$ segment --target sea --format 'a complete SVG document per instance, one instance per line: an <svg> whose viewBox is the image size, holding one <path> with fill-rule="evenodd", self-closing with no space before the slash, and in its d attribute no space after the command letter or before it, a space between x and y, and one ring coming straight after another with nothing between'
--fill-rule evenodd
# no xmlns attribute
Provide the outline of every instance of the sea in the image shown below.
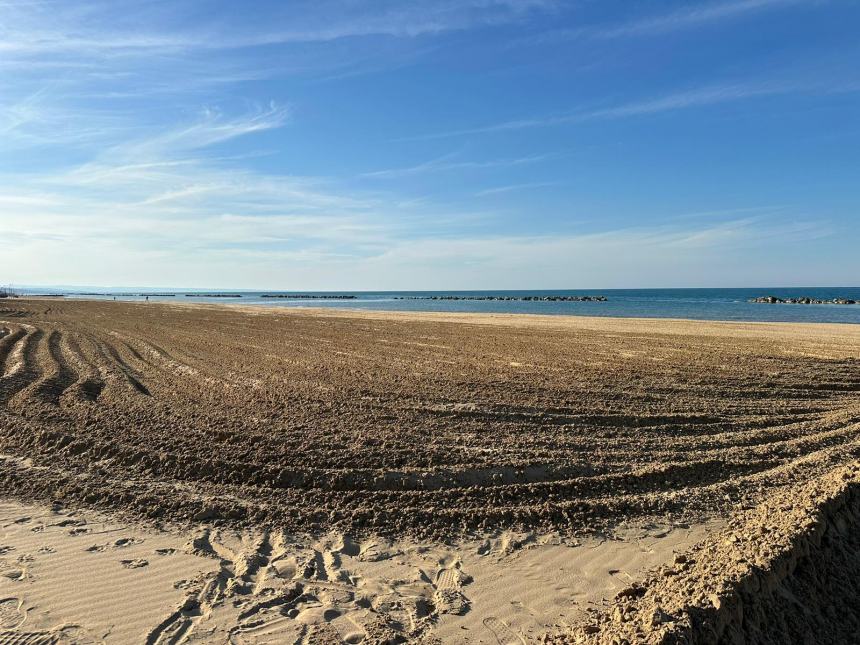
<svg viewBox="0 0 860 645"><path fill-rule="evenodd" d="M701 320L860 323L860 305L813 304L761 304L749 302L752 298L771 295L783 298L808 297L819 299L845 298L860 301L860 287L836 287L792 288L767 287L761 288L546 290L496 291L349 291L337 292L216 290L82 289L22 289L23 293L63 294L64 298L141 301L185 302L254 305L281 307L327 307L370 310L499 313L696 319ZM576 302L566 301L449 299L454 296L469 298L482 297L605 296L606 301ZM263 295L329 296L325 298L262 298ZM343 299L330 296L352 296Z"/></svg>

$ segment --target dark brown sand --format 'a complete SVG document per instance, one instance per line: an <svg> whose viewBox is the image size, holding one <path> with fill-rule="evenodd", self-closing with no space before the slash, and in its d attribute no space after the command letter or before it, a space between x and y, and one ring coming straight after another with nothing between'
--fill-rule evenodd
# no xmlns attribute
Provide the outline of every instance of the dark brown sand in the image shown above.
<svg viewBox="0 0 860 645"><path fill-rule="evenodd" d="M769 489L809 478L845 461L860 430L858 351L860 331L841 327L762 326L651 321L531 321L525 316L499 324L471 325L425 317L258 310L128 303L19 301L0 309L6 335L0 341L1 450L48 468L37 478L7 465L3 476L5 490L42 499L64 498L152 517L276 524L306 531L331 528L449 536L464 530L519 526L589 531L629 516L701 516L753 505Z"/></svg>
<svg viewBox="0 0 860 645"><path fill-rule="evenodd" d="M789 518L793 499L804 500L810 517L835 492L825 484L857 459L860 419L860 328L839 325L743 324L518 316L372 313L115 302L30 300L0 303L0 493L17 498L118 512L122 517L259 529L276 527L296 534L385 535L393 538L442 541L502 531L559 532L570 536L613 532L620 524L658 522L688 523L733 516L773 499L783 499L776 516ZM648 601L649 621L668 636L614 630L613 610L560 638L615 642L686 642L676 623L702 634L696 604L669 606L652 618L665 599ZM701 559L689 568L703 590L730 567L702 569ZM766 633L771 609L753 610L749 599L743 604ZM788 544L806 528L783 523L779 545ZM651 581L654 591L635 592L640 603L662 592L662 583ZM830 550L828 567L839 569L839 555ZM785 575L788 595L798 578ZM723 634L755 634L726 628ZM754 566L769 568L767 557Z"/></svg>

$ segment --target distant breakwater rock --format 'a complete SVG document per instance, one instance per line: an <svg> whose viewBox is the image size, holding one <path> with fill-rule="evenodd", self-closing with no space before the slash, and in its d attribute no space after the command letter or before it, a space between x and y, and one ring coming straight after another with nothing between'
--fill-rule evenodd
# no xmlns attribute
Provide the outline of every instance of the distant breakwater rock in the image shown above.
<svg viewBox="0 0 860 645"><path fill-rule="evenodd" d="M851 305L860 304L857 300L843 298L825 299L820 299L808 297L786 298L781 298L774 296L764 296L751 299L749 302L753 303L772 304L828 304Z"/></svg>
<svg viewBox="0 0 860 645"><path fill-rule="evenodd" d="M209 294L203 293L186 293L184 297L195 298L243 298L242 294L229 294L213 293Z"/></svg>
<svg viewBox="0 0 860 645"><path fill-rule="evenodd" d="M536 296L437 296L396 296L394 300L443 300L486 301L537 301L560 302L604 302L608 299L604 296L570 296L558 295Z"/></svg>
<svg viewBox="0 0 860 645"><path fill-rule="evenodd" d="M281 299L315 299L338 300L350 300L358 298L354 295L332 295L324 294L326 295L317 294L319 295L307 294L262 294L260 298Z"/></svg>
<svg viewBox="0 0 860 645"><path fill-rule="evenodd" d="M115 297L174 297L178 294L172 293L135 293L121 292L115 293L111 292L107 293L101 292L80 292L71 294L76 296Z"/></svg>

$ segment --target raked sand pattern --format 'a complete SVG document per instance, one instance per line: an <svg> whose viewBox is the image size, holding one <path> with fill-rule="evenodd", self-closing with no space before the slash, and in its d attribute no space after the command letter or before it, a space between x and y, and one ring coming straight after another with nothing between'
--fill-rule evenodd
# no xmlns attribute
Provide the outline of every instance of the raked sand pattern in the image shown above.
<svg viewBox="0 0 860 645"><path fill-rule="evenodd" d="M112 513L119 525L191 531L179 546L124 534L84 545L94 562L140 581L195 561L202 569L165 580L169 603L139 623L123 620L116 626L72 616L40 618L54 601L30 606L22 592L7 591L1 614L17 639L81 640L68 629L119 642L243 641L377 642L442 638L446 642L526 643L550 623L563 623L640 569L625 560L642 541L624 539L623 553L599 559L635 530L668 532L666 538L755 507L774 492L800 486L856 459L860 427L860 330L852 326L708 323L517 316L370 313L107 302L19 300L0 305L0 493L76 516L83 508ZM594 553L597 570L577 559L578 547L565 546L552 578L528 568L530 548L542 549L541 562L552 561L553 542L591 545L608 538ZM39 554L28 547L3 557L10 573L0 583L37 586ZM86 538L90 525L52 527L47 518L44 531L62 530L64 540ZM503 609L481 596L496 581L511 597ZM539 610L528 589L540 589L558 606ZM658 565L681 541L641 564ZM137 634L131 641L115 635L133 623ZM24 530L10 517L8 530Z"/></svg>
<svg viewBox="0 0 860 645"><path fill-rule="evenodd" d="M21 301L0 308L0 450L32 462L37 478L18 460L5 462L0 488L52 502L55 496L158 519L218 520L316 533L333 529L448 538L452 533L500 529L598 531L612 526L619 517L693 520L756 503L768 489L807 478L845 460L845 448L860 437L860 331L850 326L748 325L646 321L463 316L464 324L449 316L299 312L104 302Z"/></svg>

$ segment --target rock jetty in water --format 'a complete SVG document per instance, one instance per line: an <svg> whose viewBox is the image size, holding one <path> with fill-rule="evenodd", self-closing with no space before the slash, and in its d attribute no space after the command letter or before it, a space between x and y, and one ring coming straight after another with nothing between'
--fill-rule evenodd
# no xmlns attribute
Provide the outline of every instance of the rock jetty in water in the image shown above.
<svg viewBox="0 0 860 645"><path fill-rule="evenodd" d="M506 296L498 295L476 296L450 295L436 295L432 296L398 296L394 299L409 300L457 300L480 301L538 301L561 302L604 302L608 300L605 296L575 296L557 295L535 296Z"/></svg>
<svg viewBox="0 0 860 645"><path fill-rule="evenodd" d="M186 293L184 297L195 298L243 298L242 294L233 294L211 293Z"/></svg>
<svg viewBox="0 0 860 645"><path fill-rule="evenodd" d="M843 298L825 299L820 299L808 297L786 298L781 298L774 296L764 296L751 299L749 302L753 303L774 304L828 304L851 305L860 304L857 300Z"/></svg>
<svg viewBox="0 0 860 645"><path fill-rule="evenodd" d="M260 298L289 299L308 299L347 300L355 299L358 297L354 295L310 294L262 294Z"/></svg>
<svg viewBox="0 0 860 645"><path fill-rule="evenodd" d="M156 292L148 293L122 292L76 292L70 295L78 296L101 297L157 297L161 298L170 297L176 297L177 293L160 293Z"/></svg>

